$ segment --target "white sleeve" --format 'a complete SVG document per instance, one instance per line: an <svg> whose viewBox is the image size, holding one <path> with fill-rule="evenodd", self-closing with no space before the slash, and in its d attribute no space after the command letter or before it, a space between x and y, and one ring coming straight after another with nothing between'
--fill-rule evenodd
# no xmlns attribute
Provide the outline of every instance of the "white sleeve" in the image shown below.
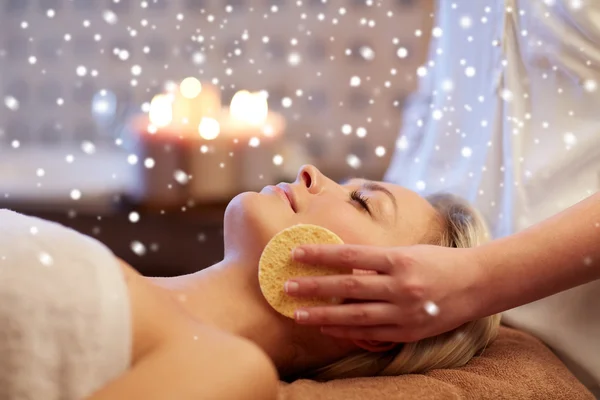
<svg viewBox="0 0 600 400"><path fill-rule="evenodd" d="M390 164L384 176L384 180L393 183L399 183L400 177L404 170L402 166L408 147L412 147L419 139L425 130L431 114L430 109L435 90L437 68L431 68L429 63L435 62L436 54L436 50L439 46L439 38L432 37L429 43L428 55L427 60L422 66L425 70L427 74L419 76L418 82L416 90L407 97L402 114L401 127ZM436 15L436 24L440 19L439 15Z"/></svg>

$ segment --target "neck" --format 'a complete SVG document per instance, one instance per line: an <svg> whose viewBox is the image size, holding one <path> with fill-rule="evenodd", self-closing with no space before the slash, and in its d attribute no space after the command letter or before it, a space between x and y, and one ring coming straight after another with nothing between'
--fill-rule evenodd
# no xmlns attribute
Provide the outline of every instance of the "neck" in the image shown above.
<svg viewBox="0 0 600 400"><path fill-rule="evenodd" d="M220 329L251 340L267 353L283 376L293 375L320 362L308 354L307 343L311 345L310 353L317 354L318 359L323 359L323 349L319 355L320 347L316 335L320 335L318 329L298 326L291 319L281 316L270 307L260 292L256 265L246 265L239 260L227 258L214 266L192 274L170 278L149 278L156 284L169 292L172 297L177 300L192 318ZM315 342L319 348L315 349Z"/></svg>

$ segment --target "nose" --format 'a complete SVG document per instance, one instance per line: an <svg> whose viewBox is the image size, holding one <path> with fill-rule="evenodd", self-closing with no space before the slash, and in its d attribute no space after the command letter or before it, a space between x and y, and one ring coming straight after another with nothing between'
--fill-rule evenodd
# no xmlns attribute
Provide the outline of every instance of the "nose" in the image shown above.
<svg viewBox="0 0 600 400"><path fill-rule="evenodd" d="M322 186L323 177L322 173L315 167L312 165L305 165L300 168L296 179L296 183L300 184L306 187L311 194L315 194L319 193L321 184Z"/></svg>

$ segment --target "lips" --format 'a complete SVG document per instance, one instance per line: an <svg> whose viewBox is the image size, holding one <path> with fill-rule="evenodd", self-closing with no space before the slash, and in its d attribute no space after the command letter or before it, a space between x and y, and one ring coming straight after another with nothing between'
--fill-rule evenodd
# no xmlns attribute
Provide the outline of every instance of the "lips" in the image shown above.
<svg viewBox="0 0 600 400"><path fill-rule="evenodd" d="M290 206L290 207L293 211L293 207L290 200L287 195L285 191L281 188L277 186L270 185L266 187L269 189L277 195L283 201Z"/></svg>
<svg viewBox="0 0 600 400"><path fill-rule="evenodd" d="M277 191L281 191L286 198L290 206L294 212L297 212L297 207L294 194L292 189L289 184L281 183L275 186L275 187Z"/></svg>

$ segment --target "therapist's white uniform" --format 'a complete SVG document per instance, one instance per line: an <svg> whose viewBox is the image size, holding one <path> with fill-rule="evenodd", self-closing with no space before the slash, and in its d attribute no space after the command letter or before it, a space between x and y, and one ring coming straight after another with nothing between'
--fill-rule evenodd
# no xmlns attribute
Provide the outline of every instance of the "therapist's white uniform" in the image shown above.
<svg viewBox="0 0 600 400"><path fill-rule="evenodd" d="M425 195L446 190L467 198L482 212L496 237L508 235L549 217L599 190L600 186L600 0L439 0L434 33L428 63L419 69L420 87L406 109L403 129L385 180L405 186ZM553 348L586 385L600 387L600 283L593 283L505 313L504 321L535 334Z"/></svg>

